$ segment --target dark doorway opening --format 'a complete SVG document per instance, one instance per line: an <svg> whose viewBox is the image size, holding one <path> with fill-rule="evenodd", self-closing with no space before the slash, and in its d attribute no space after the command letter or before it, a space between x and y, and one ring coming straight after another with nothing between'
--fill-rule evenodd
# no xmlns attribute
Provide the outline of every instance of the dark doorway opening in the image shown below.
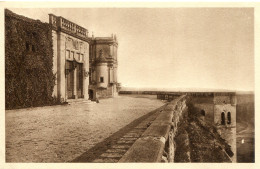
<svg viewBox="0 0 260 169"><path fill-rule="evenodd" d="M94 94L93 90L89 89L89 99L92 100L93 100Z"/></svg>

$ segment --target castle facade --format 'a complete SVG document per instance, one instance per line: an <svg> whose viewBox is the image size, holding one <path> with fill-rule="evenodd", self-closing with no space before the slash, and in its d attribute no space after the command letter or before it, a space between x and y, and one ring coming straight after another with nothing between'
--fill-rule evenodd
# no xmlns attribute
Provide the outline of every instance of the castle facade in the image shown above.
<svg viewBox="0 0 260 169"><path fill-rule="evenodd" d="M67 101L75 99L95 100L101 98L112 97L118 95L117 68L118 64L117 59L117 53L118 43L115 35L108 37L88 37L88 30L62 17L49 14L49 22L52 28L54 58L54 68L53 70L56 75L56 86L55 84L53 95L63 101Z"/></svg>
<svg viewBox="0 0 260 169"><path fill-rule="evenodd" d="M40 21L16 14L6 8L5 13L5 70L6 74L5 78L6 86L5 92L6 96L6 106L8 109L48 105L63 102L91 100L96 100L100 98L114 97L118 95L119 85L117 78L117 66L118 68L117 54L118 42L115 34L110 37L89 37L87 29L77 24L72 22L61 16L57 16L53 14L49 14L49 23L44 23Z"/></svg>

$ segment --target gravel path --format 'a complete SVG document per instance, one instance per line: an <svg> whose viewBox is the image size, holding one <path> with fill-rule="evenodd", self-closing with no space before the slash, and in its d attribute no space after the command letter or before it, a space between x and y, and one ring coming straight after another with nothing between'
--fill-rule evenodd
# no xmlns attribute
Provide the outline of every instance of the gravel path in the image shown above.
<svg viewBox="0 0 260 169"><path fill-rule="evenodd" d="M14 110L10 110L6 111L6 162L62 162L71 161L95 145L111 135L134 120L165 104L153 96L146 97L118 96L120 97L101 100L99 104L93 103L75 103L71 105L63 106L54 106L37 108Z"/></svg>

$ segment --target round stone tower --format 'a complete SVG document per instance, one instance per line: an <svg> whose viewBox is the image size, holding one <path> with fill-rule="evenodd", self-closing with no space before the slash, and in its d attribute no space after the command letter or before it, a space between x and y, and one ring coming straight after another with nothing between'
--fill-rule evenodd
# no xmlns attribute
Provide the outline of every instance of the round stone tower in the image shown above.
<svg viewBox="0 0 260 169"><path fill-rule="evenodd" d="M99 88L107 88L108 82L108 75L107 60L103 55L103 51L101 50L100 49L99 56L96 61L96 73L97 77L96 75L97 80L96 78L97 86Z"/></svg>

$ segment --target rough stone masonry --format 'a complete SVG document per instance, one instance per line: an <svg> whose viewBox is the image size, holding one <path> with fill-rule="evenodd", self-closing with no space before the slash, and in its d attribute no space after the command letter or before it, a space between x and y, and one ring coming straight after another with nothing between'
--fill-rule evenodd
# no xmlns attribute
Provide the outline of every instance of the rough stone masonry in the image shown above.
<svg viewBox="0 0 260 169"><path fill-rule="evenodd" d="M159 114L152 123L134 143L118 162L232 162L231 158L233 154L231 150L231 146L227 144L225 140L221 138L217 130L212 124L208 124L202 117L190 111L187 102L189 102L189 97L183 95L167 104L159 113Z"/></svg>

